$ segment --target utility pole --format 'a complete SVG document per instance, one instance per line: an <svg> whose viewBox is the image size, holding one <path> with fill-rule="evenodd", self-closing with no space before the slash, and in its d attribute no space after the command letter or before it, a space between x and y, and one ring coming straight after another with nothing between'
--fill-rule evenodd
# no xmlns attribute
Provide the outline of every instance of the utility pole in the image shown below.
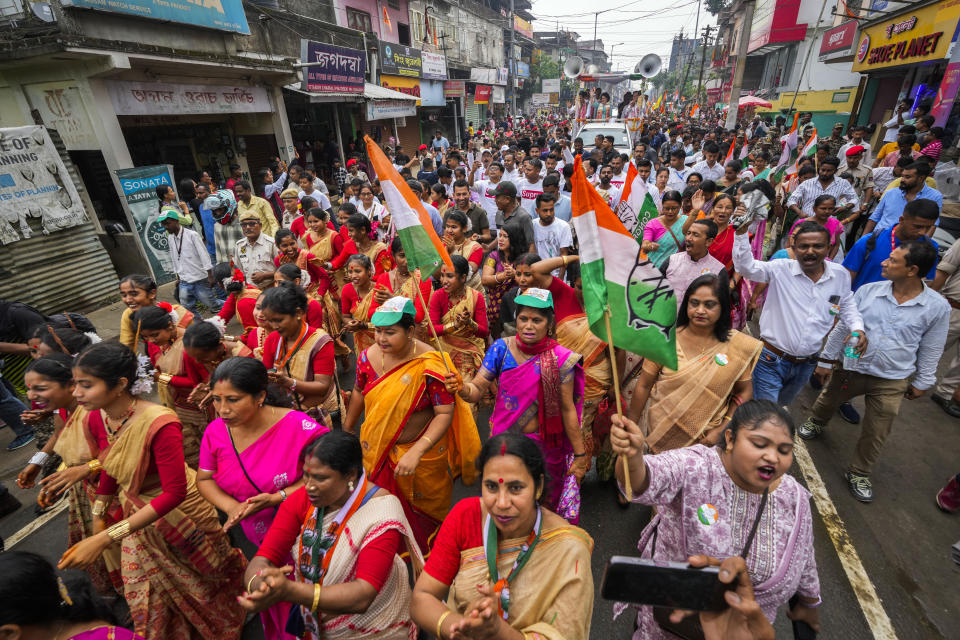
<svg viewBox="0 0 960 640"><path fill-rule="evenodd" d="M515 4L514 0L510 0L510 41L508 61L508 81L511 94L512 112L513 117L517 116L516 105L516 90L515 83L516 73L514 55L515 43ZM514 120L511 120L511 128L513 125Z"/></svg>
<svg viewBox="0 0 960 640"><path fill-rule="evenodd" d="M701 91L703 84L703 74L704 70L706 49L709 43L710 35L713 28L711 25L707 25L704 29L703 41L702 45L700 71L699 69L697 92L696 97L698 104L701 100Z"/></svg>
<svg viewBox="0 0 960 640"><path fill-rule="evenodd" d="M597 32L597 24L598 20L599 12L595 12L595 14L594 39L593 37L594 42L593 44L594 50L596 50Z"/></svg>
<svg viewBox="0 0 960 640"><path fill-rule="evenodd" d="M755 0L744 0L744 15L738 48L737 57L725 125L726 129L731 130L735 127L738 114L738 108L742 85L755 6ZM812 40L810 46L811 50L813 46Z"/></svg>

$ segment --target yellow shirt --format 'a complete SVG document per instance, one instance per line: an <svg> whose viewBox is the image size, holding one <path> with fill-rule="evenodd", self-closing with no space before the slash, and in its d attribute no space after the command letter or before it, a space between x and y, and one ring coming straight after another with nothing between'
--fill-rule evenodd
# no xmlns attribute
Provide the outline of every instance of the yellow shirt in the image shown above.
<svg viewBox="0 0 960 640"><path fill-rule="evenodd" d="M898 146L896 142L889 142L883 145L877 153L874 161L879 161L883 159L886 155L890 153L898 150ZM920 151L921 148L920 145L915 143L912 148L916 151Z"/></svg>
<svg viewBox="0 0 960 640"><path fill-rule="evenodd" d="M237 206L237 211L238 219L242 219L242 215L248 211L252 211L256 213L260 219L262 227L260 232L273 239L279 228L279 224L271 206L267 200L253 195L249 205L238 199Z"/></svg>
<svg viewBox="0 0 960 640"><path fill-rule="evenodd" d="M884 192L888 191L894 188L899 188L902 179L898 177L893 180L887 187ZM928 176L925 180L926 184L931 187L935 189L937 188L936 180Z"/></svg>

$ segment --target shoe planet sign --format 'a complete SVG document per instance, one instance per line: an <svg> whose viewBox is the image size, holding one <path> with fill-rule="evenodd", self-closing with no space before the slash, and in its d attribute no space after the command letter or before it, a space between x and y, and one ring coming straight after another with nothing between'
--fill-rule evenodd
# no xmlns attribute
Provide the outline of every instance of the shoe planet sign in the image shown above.
<svg viewBox="0 0 960 640"><path fill-rule="evenodd" d="M87 216L77 191L46 129L42 125L10 128L0 128L0 244L7 244L31 237L33 233L28 222L28 218L39 218L42 233L46 235L87 222Z"/></svg>

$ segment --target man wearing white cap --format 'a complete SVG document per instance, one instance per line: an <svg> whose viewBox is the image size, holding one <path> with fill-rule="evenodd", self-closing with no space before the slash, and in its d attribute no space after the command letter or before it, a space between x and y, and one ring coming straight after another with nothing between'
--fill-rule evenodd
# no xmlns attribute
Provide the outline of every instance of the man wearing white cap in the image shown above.
<svg viewBox="0 0 960 640"><path fill-rule="evenodd" d="M193 313L199 316L199 310L196 305L198 299L209 311L218 312L222 305L216 298L213 290L214 280L210 258L203 241L197 232L180 226L178 212L173 207L164 207L157 220L169 235L168 244L170 259L177 277L180 302ZM256 216L255 212L247 215Z"/></svg>

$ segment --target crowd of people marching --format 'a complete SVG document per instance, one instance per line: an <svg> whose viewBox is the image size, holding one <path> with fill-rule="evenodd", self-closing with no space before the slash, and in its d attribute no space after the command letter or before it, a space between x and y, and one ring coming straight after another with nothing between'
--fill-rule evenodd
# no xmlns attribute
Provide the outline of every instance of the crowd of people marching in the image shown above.
<svg viewBox="0 0 960 640"><path fill-rule="evenodd" d="M637 546L645 558L723 565L722 580L738 582L725 613L685 621L638 606L635 638L730 637L717 629L740 629L746 637L771 638L778 609L818 630L820 597L809 492L790 475L795 438L822 438L835 414L862 427L845 475L854 498L873 501L871 475L902 403L928 393L951 416L960 417L959 246L940 258L931 236L943 206L933 175L945 134L920 107L887 123L883 148L872 149L858 126L818 138L806 113L793 121L754 118L727 132L712 113L696 119L647 118L635 126L632 155L614 148L614 138L580 139L575 119L484 125L461 150L440 134L409 156L397 145L384 150L426 212L451 259L430 278L411 268L384 195L385 181L359 152L323 180L305 167L278 162L247 183L237 172L219 189L208 177L157 190L180 302L158 302L158 284L143 274L122 277L118 340L100 341L84 316L69 313L48 317L19 302L1 302L4 381L26 393L28 409L4 386L0 418L18 434L10 448L41 444L16 481L21 488L39 487L38 509L69 500L68 547L57 568L85 568L98 597L84 581L63 583L44 559L22 551L1 554L0 625L17 625L23 638L238 638L249 613L258 613L265 638L589 638L594 602L591 523L580 521L580 484L591 467L619 498L657 507ZM584 308L578 239L571 222L571 185L576 163L613 211L623 214L625 191L644 187L655 210L620 217L676 301L676 369L609 346L591 333ZM797 427L786 409L806 383L821 390L813 410ZM954 477L936 498L944 511L960 508L960 489ZM133 632L100 595L125 600ZM453 503L457 478L480 494ZM0 512L20 506L3 488ZM936 368L942 355L951 363L937 387ZM599 97L597 114L609 119L609 97ZM865 396L863 418L848 401ZM248 558L237 547L241 536L253 546ZM489 416L489 438L477 425Z"/></svg>

